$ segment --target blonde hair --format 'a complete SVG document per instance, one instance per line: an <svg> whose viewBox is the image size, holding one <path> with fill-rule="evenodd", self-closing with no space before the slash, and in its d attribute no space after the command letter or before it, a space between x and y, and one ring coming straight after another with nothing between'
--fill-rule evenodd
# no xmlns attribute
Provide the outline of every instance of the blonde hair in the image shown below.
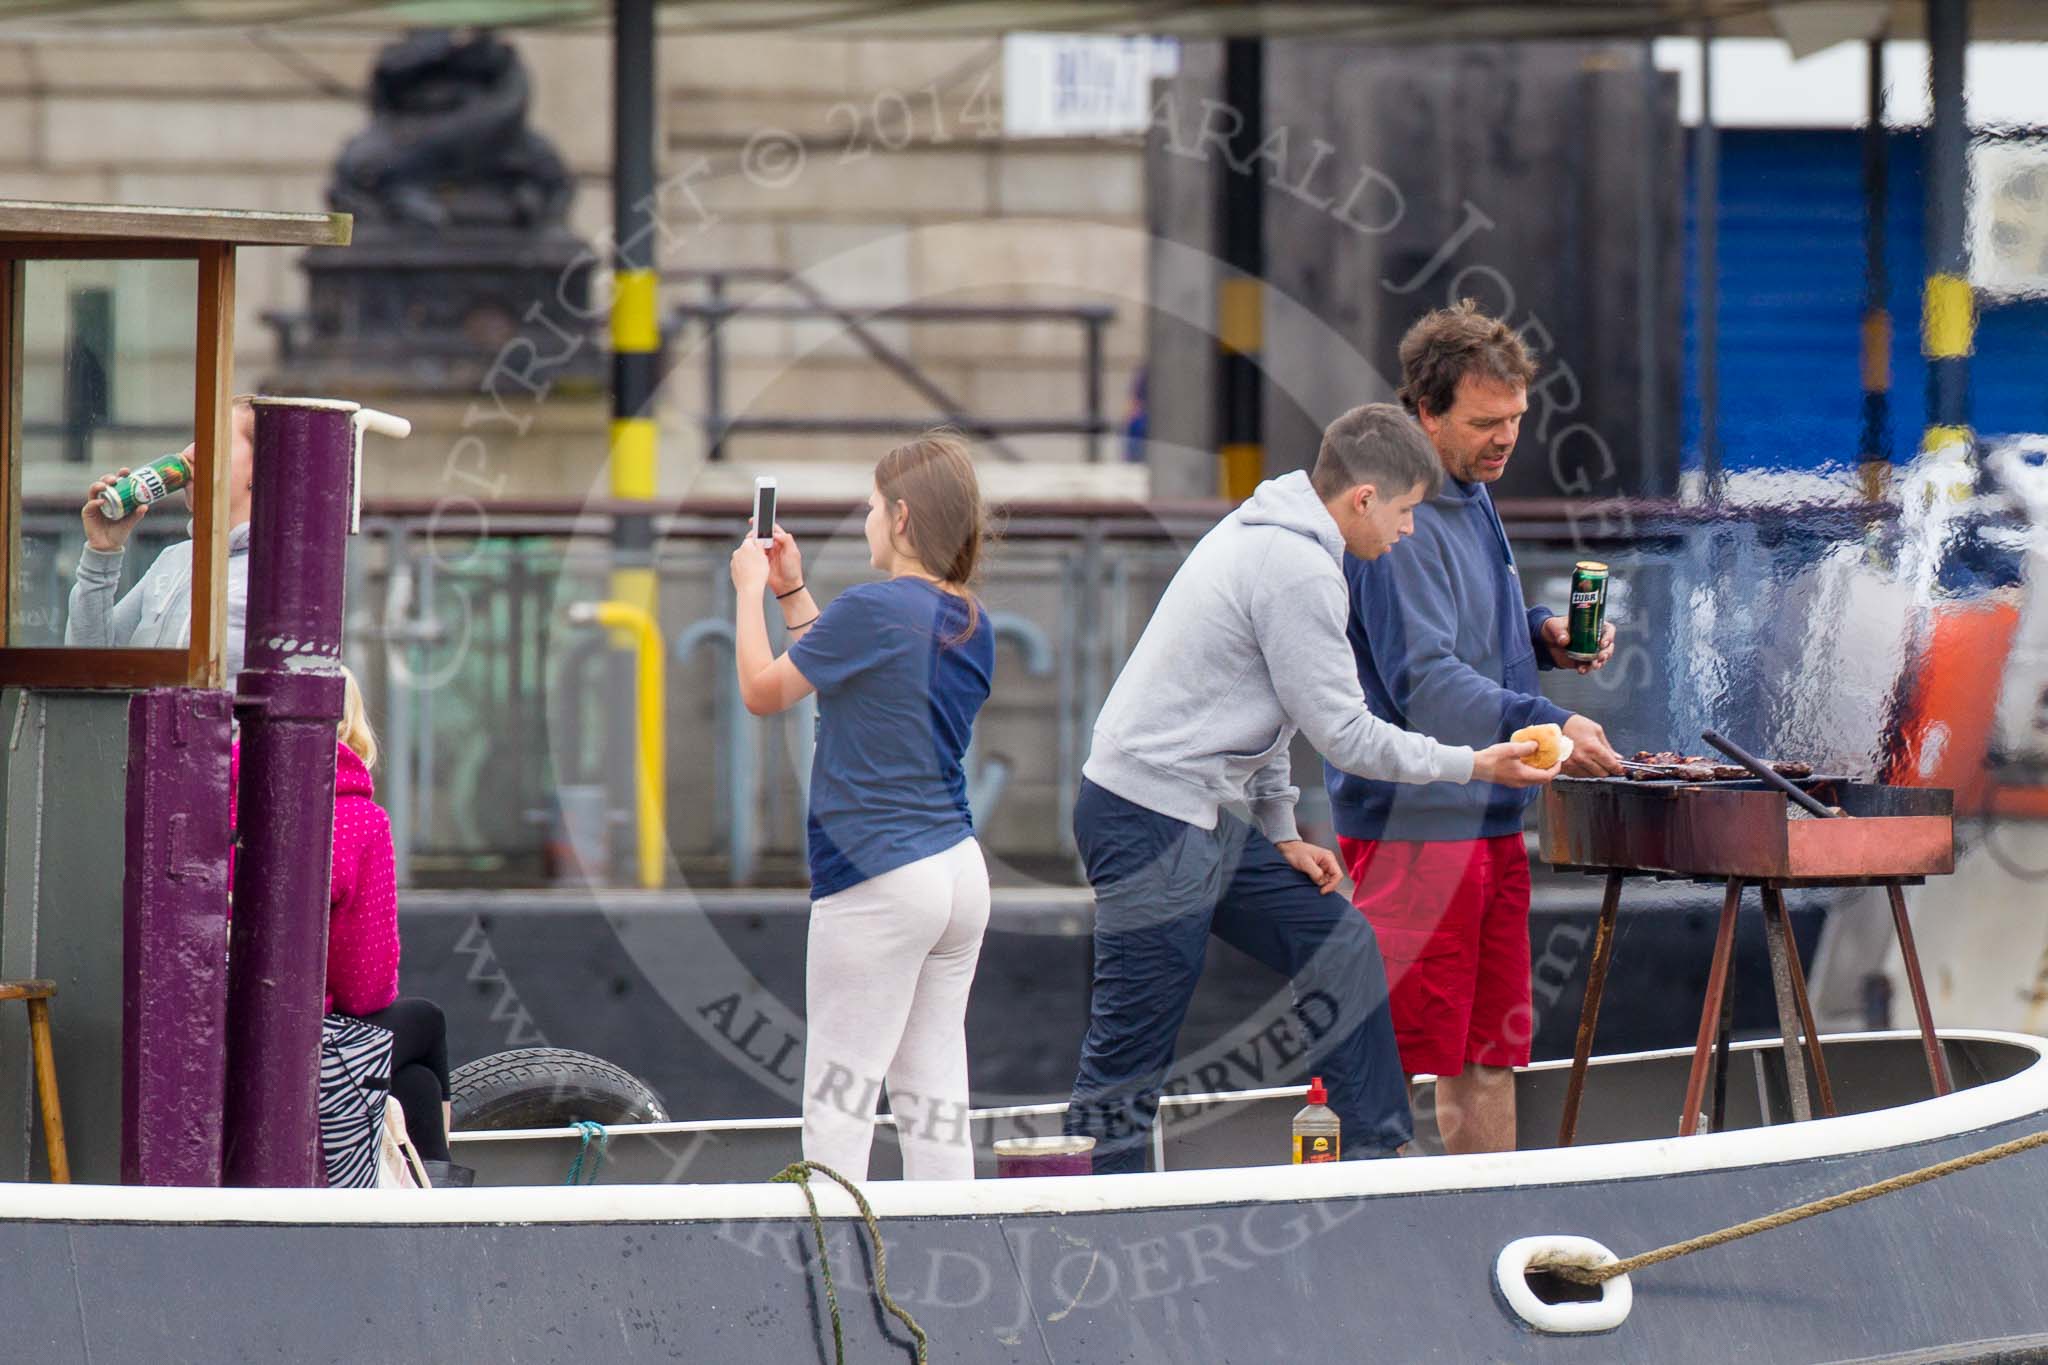
<svg viewBox="0 0 2048 1365"><path fill-rule="evenodd" d="M338 739L358 756L367 768L375 767L378 754L378 743L368 717L363 695L354 675L344 666L341 671L345 681L344 715L338 726Z"/></svg>

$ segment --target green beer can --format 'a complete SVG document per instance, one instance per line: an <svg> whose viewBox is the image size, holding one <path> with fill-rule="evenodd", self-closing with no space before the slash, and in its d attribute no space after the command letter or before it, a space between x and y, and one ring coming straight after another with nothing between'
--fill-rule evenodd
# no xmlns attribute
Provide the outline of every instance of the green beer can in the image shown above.
<svg viewBox="0 0 2048 1365"><path fill-rule="evenodd" d="M1581 561L1575 565L1571 582L1566 655L1574 660L1590 662L1596 659L1601 648L1608 580L1608 566L1604 563Z"/></svg>
<svg viewBox="0 0 2048 1365"><path fill-rule="evenodd" d="M99 500L108 520L120 521L138 508L156 502L185 487L193 480L193 469L184 454L172 454L154 461L116 480L102 491Z"/></svg>

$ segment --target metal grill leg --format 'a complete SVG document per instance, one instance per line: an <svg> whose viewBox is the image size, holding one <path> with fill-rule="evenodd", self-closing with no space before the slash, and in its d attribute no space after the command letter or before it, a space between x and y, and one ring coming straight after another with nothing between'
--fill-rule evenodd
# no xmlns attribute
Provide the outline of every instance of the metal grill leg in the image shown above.
<svg viewBox="0 0 2048 1365"><path fill-rule="evenodd" d="M1792 985L1792 966L1787 959L1795 950L1781 930L1786 921L1784 906L1777 890L1767 885L1761 891L1765 924L1765 938L1769 952L1774 995L1781 1032L1791 1110L1795 1122L1812 1118L1812 1103L1801 1048L1802 1021Z"/></svg>
<svg viewBox="0 0 2048 1365"><path fill-rule="evenodd" d="M1734 932L1743 882L1732 877L1727 884L1696 1040L1679 1132L1680 1137L1696 1133L1706 1085L1708 1069L1719 1030L1722 999L1726 989L1732 955Z"/></svg>
<svg viewBox="0 0 2048 1365"><path fill-rule="evenodd" d="M1891 882L1887 887L1893 918L1930 1075L1936 1096L1948 1094L1953 1088L1944 1053L1935 1031L1920 965L1901 886Z"/></svg>
<svg viewBox="0 0 2048 1365"><path fill-rule="evenodd" d="M1793 996L1806 1039L1806 1056L1810 1063L1822 1117L1835 1117L1837 1112L1830 1079L1796 942L1779 893L1774 889L1768 893L1779 905L1778 933L1785 950Z"/></svg>
<svg viewBox="0 0 2048 1365"><path fill-rule="evenodd" d="M1623 878L1618 872L1607 877L1597 928L1594 951L1585 992L1561 1123L1558 1145L1567 1148L1573 1144L1604 986L1611 959L1614 929Z"/></svg>
<svg viewBox="0 0 2048 1365"><path fill-rule="evenodd" d="M1725 983L1717 1026L1716 1051L1713 1076L1713 1097L1711 1115L1711 1132L1724 1131L1725 1123L1727 1081L1733 1025L1734 1009L1738 985L1731 970Z"/></svg>

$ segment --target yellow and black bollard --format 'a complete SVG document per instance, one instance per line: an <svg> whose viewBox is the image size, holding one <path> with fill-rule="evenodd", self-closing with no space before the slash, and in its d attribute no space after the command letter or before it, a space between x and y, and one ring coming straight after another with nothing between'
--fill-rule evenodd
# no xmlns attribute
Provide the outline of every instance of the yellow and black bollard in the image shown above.
<svg viewBox="0 0 2048 1365"><path fill-rule="evenodd" d="M1237 117L1231 152L1218 171L1216 334L1218 346L1216 433L1219 460L1218 493L1233 503L1249 497L1264 476L1262 373L1259 361L1263 340L1264 250L1264 182L1253 163L1263 132L1263 42L1256 38L1231 38L1225 43L1223 85L1225 102Z"/></svg>
<svg viewBox="0 0 2048 1365"><path fill-rule="evenodd" d="M614 523L609 601L599 609L617 650L611 685L634 696L633 792L636 832L629 872L624 857L614 857L614 870L646 889L664 882L666 831L663 823L665 772L659 595L655 561L654 509L658 485L658 423L652 408L659 377L661 343L655 246L658 235L655 151L655 0L616 0L614 8L614 279L610 332L613 365L609 461Z"/></svg>
<svg viewBox="0 0 2048 1365"><path fill-rule="evenodd" d="M1968 0L1927 0L1932 115L1926 167L1926 239L1927 273L1923 296L1922 347L1927 366L1927 415L1922 454L1950 454L1956 463L1955 480L1942 491L1960 499L1974 487L1976 470L1969 414L1969 357L1973 351L1975 318L1974 295L1967 274L1966 206L1968 137L1964 73L1968 20Z"/></svg>

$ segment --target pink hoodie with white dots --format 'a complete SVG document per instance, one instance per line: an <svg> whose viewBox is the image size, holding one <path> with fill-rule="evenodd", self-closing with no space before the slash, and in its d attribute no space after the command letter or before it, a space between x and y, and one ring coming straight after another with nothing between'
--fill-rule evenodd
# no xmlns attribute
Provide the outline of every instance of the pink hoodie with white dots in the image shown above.
<svg viewBox="0 0 2048 1365"><path fill-rule="evenodd" d="M395 855L387 813L373 800L374 784L363 762L347 745L337 743L335 813L325 1011L360 1017L388 1008L397 998L400 948L395 881ZM230 819L235 822L239 795L239 743L231 754Z"/></svg>
<svg viewBox="0 0 2048 1365"><path fill-rule="evenodd" d="M373 779L360 758L344 745L338 745L327 977L327 1010L355 1016L371 1014L390 1006L397 997L400 949L395 882L395 857L388 815L373 799Z"/></svg>

